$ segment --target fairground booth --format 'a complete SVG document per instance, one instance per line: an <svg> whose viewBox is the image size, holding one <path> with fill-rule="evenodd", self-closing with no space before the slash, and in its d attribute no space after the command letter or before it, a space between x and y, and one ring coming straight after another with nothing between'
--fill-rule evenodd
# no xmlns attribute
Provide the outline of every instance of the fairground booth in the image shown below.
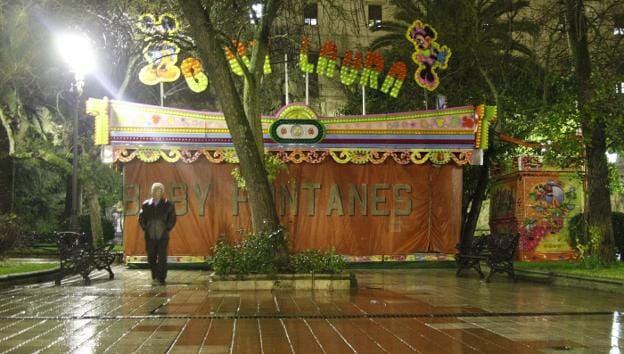
<svg viewBox="0 0 624 354"><path fill-rule="evenodd" d="M337 252L354 260L390 260L443 259L455 253L460 234L462 186L462 165L481 163L488 122L494 110L481 106L379 115L320 117L304 104L290 104L271 116L263 116L264 140L268 153L277 155L289 167L275 180L274 191L278 214L287 230L292 251L335 248ZM235 241L250 227L246 192L238 187L230 172L237 166L237 157L222 113L192 111L101 99L89 99L88 112L96 117L96 143L103 146L103 153L108 162L119 162L123 165L124 236L125 256L128 263L146 262L143 237L137 217L142 201L148 198L150 185L158 180L166 185L168 198L175 203L178 220L170 239L170 261L175 262L202 262L211 255L218 240Z"/></svg>
<svg viewBox="0 0 624 354"><path fill-rule="evenodd" d="M338 46L329 39L320 46L316 63L309 62L310 38L301 39L298 66L306 78L306 103L308 99L307 77L314 74L328 78L339 77L343 86L358 85L362 88L362 115L329 117L320 116L306 104L288 104L274 114L261 117L266 153L276 155L288 168L277 177L273 185L277 211L287 231L292 252L310 249L332 249L352 260L395 260L444 259L455 253L460 234L462 195L462 165L482 163L483 151L486 147L489 120L494 119L494 107L464 107L401 113L366 115L366 90L377 90L392 99L397 97L408 74L406 65L401 59L387 66L379 53L346 50L339 65ZM223 114L163 107L163 85L183 76L191 91L202 92L209 83L199 59L187 55L178 68L177 62L182 50L170 40L147 42L144 52L145 66L139 71L139 78L145 85L161 85L161 107L104 99L89 99L86 111L95 117L95 139L108 163L116 162L123 166L124 240L125 258L128 263L146 262L143 236L137 218L142 201L148 198L151 183L165 183L167 197L175 203L178 222L171 235L169 247L170 262L204 262L219 241L234 242L251 229L246 191L240 189L232 175L238 161ZM436 42L437 33L432 27L417 20L407 28L405 37L414 47L412 58L417 67L412 77L423 90L434 91L440 83L436 70L447 69L452 50ZM172 14L157 16L146 14L139 21L146 34L159 30L165 34L179 27ZM234 75L243 76L241 65L248 65L246 44L235 42L224 50ZM263 69L265 76L273 71L267 54ZM288 70L285 66L285 99L288 103Z"/></svg>
<svg viewBox="0 0 624 354"><path fill-rule="evenodd" d="M564 260L576 258L576 251L571 247L570 226L570 219L584 210L584 175L582 170L577 168L563 168L545 165L539 156L519 156L511 164L502 165L494 170L492 183L490 189L490 232L518 232L520 236L517 255L519 259L525 261Z"/></svg>

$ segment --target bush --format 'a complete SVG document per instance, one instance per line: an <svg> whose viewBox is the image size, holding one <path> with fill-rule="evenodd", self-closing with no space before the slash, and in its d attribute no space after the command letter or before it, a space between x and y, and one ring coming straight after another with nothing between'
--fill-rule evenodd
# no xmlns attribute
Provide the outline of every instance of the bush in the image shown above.
<svg viewBox="0 0 624 354"><path fill-rule="evenodd" d="M341 255L336 254L334 249L327 252L311 249L291 256L291 262L293 270L298 273L339 273L347 266Z"/></svg>
<svg viewBox="0 0 624 354"><path fill-rule="evenodd" d="M272 274L287 271L288 267L288 259L279 255L286 255L287 246L283 229L281 229L271 234L249 234L239 243L233 246L222 243L218 244L215 249L215 254L212 260L212 268L218 275L234 274L239 276L254 273L265 273Z"/></svg>
<svg viewBox="0 0 624 354"><path fill-rule="evenodd" d="M588 243L588 237L586 233L585 214L577 214L569 220L569 229L570 243L575 250L578 245L586 246ZM614 242L616 250L619 254L624 254L624 213L618 212L612 212L612 223L614 235Z"/></svg>
<svg viewBox="0 0 624 354"><path fill-rule="evenodd" d="M4 214L0 216L0 259L4 257L4 256L8 251L13 249L20 237L20 224L15 214Z"/></svg>
<svg viewBox="0 0 624 354"><path fill-rule="evenodd" d="M343 270L346 266L341 256L336 254L334 250L327 252L316 250L307 250L299 254L291 255L287 254L287 243L283 228L271 234L248 235L239 243L235 245L219 244L215 247L215 253L211 262L212 269L219 275L235 275L242 276L255 273L271 274L296 272L307 273L337 273Z"/></svg>

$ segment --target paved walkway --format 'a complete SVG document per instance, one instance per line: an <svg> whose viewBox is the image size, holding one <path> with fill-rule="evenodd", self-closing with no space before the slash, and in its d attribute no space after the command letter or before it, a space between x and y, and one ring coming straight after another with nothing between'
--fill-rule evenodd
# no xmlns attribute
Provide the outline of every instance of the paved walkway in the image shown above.
<svg viewBox="0 0 624 354"><path fill-rule="evenodd" d="M49 283L0 290L0 353L32 353L103 352L110 353L372 353L560 353L619 353L623 343L619 311L624 310L624 299L615 294L521 282L515 283L496 275L491 283L483 283L474 275L456 279L453 270L402 270L357 272L359 289L350 291L322 292L296 291L221 292L211 291L208 273L203 271L171 271L167 286L153 286L147 270L129 270L117 266L115 281L108 281L105 272L98 273L91 286L83 286L80 279L68 279L58 288Z"/></svg>

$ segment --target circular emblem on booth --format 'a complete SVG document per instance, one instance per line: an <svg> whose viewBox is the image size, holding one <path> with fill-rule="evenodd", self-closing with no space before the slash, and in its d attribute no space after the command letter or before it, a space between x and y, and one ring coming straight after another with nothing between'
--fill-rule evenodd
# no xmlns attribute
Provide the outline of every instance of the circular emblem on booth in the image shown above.
<svg viewBox="0 0 624 354"><path fill-rule="evenodd" d="M279 119L272 124L269 129L269 133L272 139L278 143L283 144L313 144L321 141L324 136L324 128L321 123L314 119Z"/></svg>

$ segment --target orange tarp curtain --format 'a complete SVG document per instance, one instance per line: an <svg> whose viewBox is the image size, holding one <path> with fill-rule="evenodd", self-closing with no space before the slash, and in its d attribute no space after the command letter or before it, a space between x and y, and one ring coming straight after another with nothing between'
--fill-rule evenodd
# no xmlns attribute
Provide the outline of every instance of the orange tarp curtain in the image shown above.
<svg viewBox="0 0 624 354"><path fill-rule="evenodd" d="M420 252L454 253L460 232L462 185L462 168L455 165L410 164L401 165L389 160L380 165L368 164L339 164L332 161L325 161L319 164L288 164L289 171L281 173L274 185L277 209L282 223L288 231L291 249L296 252L311 248L320 249L335 248L338 253L351 256L396 255ZM135 160L124 165L124 202L126 210L124 225L124 243L127 256L145 255L143 234L138 225L137 215L141 202L149 197L149 188L154 181L165 183L167 197L175 203L179 221L170 236L169 254L173 256L204 256L212 254L212 248L220 238L230 241L240 239L242 232L250 228L249 213L245 192L238 190L230 173L238 165L228 164L215 164L203 159L189 164L181 162L171 163L165 162L145 163Z"/></svg>

